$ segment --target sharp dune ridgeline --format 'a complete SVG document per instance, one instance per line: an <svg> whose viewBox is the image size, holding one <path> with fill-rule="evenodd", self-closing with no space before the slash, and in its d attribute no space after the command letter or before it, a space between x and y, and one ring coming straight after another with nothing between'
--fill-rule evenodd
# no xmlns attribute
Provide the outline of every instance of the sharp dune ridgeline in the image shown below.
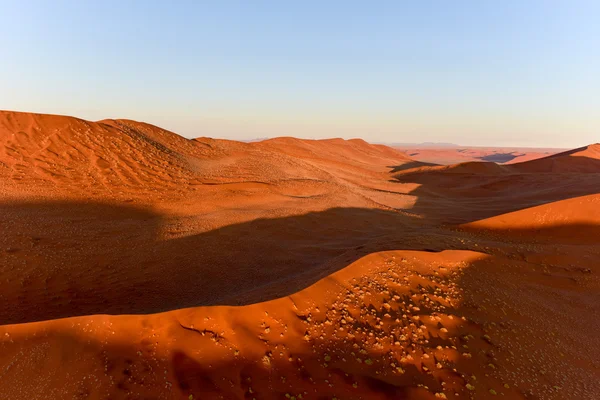
<svg viewBox="0 0 600 400"><path fill-rule="evenodd" d="M248 143L199 137L191 140L147 123L125 120L86 121L72 117L0 111L0 354L0 399L598 399L600 386L600 144L537 158L524 155L505 164L482 160L446 165L410 158L409 152L356 139L309 140L283 137Z"/></svg>

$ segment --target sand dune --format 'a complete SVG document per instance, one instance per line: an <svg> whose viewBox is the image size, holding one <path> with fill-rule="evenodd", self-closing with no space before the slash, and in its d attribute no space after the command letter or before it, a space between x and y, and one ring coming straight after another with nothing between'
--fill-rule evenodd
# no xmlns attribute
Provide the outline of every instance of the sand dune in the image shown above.
<svg viewBox="0 0 600 400"><path fill-rule="evenodd" d="M520 172L547 173L597 173L600 165L600 144L593 144L591 145L539 159L514 165Z"/></svg>
<svg viewBox="0 0 600 400"><path fill-rule="evenodd" d="M424 169L430 171L443 171L447 173L467 173L488 174L533 173L597 173L600 162L600 144L593 144L584 147L523 162L517 162L506 165L502 165L494 162L479 162L471 161L443 166L432 166L424 165Z"/></svg>
<svg viewBox="0 0 600 400"><path fill-rule="evenodd" d="M469 223L464 225L464 229L501 232L506 235L507 230L513 234L529 235L537 240L559 241L563 243L567 241L574 244L589 243L597 243L600 232L600 195L596 194L568 199L539 206Z"/></svg>
<svg viewBox="0 0 600 400"><path fill-rule="evenodd" d="M345 175L356 171L381 176L386 173L388 164L400 164L411 161L401 153L384 146L372 145L360 140L345 141L341 139L312 141L283 138L254 143L246 143L206 138L190 140L152 125L126 120L110 120L91 122L69 117L1 111L0 115L1 165L5 174L11 178L3 184L19 183L17 190L26 188L26 183L61 195L92 196L121 198L130 195L143 198L150 191L173 197L186 195L198 185L223 183L262 182L289 180L331 180L332 174L327 169L342 165L346 168Z"/></svg>
<svg viewBox="0 0 600 400"><path fill-rule="evenodd" d="M190 165L184 154L178 152L180 143L175 138L183 139L174 134L166 135L141 124L137 125L126 121L108 121L96 123L68 117L6 112L2 112L0 116L1 160L12 181L24 181L38 188L55 192L66 191L84 194L110 193L116 189L127 190L152 187L177 189L179 183L190 176ZM173 140L176 150L162 144ZM156 135L148 135L146 131L154 131ZM18 187L25 188L25 184Z"/></svg>
<svg viewBox="0 0 600 400"><path fill-rule="evenodd" d="M432 199L432 203L422 201L420 205L435 214L444 212L441 221L449 223L465 223L551 202L600 192L600 157L598 157L598 145L591 145L583 148L531 161L509 165L500 165L493 163L470 162L446 166L426 166L403 170L393 176L404 184L415 184L426 189L428 194ZM438 206L446 200L450 200L445 210Z"/></svg>
<svg viewBox="0 0 600 400"><path fill-rule="evenodd" d="M599 289L600 231L600 153L598 144L515 165L471 162L444 166L430 166L397 150L356 139L306 140L286 137L246 143L202 137L190 140L152 125L128 120L86 121L70 117L0 111L0 301L0 399L64 398L199 399L436 399L440 398L595 399L600 391Z"/></svg>

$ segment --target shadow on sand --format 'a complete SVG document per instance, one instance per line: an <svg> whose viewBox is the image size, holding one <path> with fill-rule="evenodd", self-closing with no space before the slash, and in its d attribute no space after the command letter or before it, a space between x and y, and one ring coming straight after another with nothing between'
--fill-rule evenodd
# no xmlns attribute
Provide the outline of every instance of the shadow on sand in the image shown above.
<svg viewBox="0 0 600 400"><path fill-rule="evenodd" d="M237 305L254 303L294 293L369 253L396 248L430 249L436 251L444 248L443 239L434 245L423 237L418 221L402 213L375 209L341 208L275 219L257 219L189 236L171 239L165 238L165 228L172 220L148 210L129 205L118 206L96 203L50 203L4 204L0 206L0 250L1 302L13 306L0 309L0 324L36 321L79 315L149 313L194 306L221 304ZM444 236L437 229L432 235Z"/></svg>
<svg viewBox="0 0 600 400"><path fill-rule="evenodd" d="M465 265L456 285L461 301L443 310L442 315L453 315L460 323L449 325L447 335L434 334L425 342L411 338L402 347L416 350L417 363L401 363L402 353L388 350L369 350L370 365L355 362L357 352L365 343L337 335L313 336L293 349L279 346L282 356L272 354L267 367L260 355L261 347L277 345L255 336L249 347L259 354L223 357L212 357L189 349L205 347L213 333L219 347L227 348L229 344L215 333L186 329L171 321L163 321L172 325L169 337L177 337L179 343L167 357L154 355L154 339L135 343L98 343L85 336L49 330L43 336L15 341L16 348L27 341L60 354L61 365L55 373L54 358L43 356L34 366L39 372L31 381L32 395L46 395L45 388L63 385L67 376L78 376L78 360L83 359L99 371L98 379L111 379L101 386L103 395L111 397L156 399L169 398L282 398L304 394L304 398L436 399L431 393L464 393L467 382L475 383L477 399L490 397L489 390L516 399L534 399L546 396L545 388L560 385L574 395L584 388L580 378L588 374L600 352L593 325L599 316L590 304L600 300L597 286L590 286L588 277L599 272L596 261L600 255L598 242L577 246L576 253L590 270L563 263L550 264L547 260L531 262L530 256L551 255L564 249L573 251L573 244L547 243L537 241L538 231L523 230L519 233L525 240L520 245L495 243L506 258L494 261L493 257L480 258ZM267 239L261 235L293 234L287 239L299 241L293 259L312 246L325 246L332 256L338 253L339 264L331 263L332 271L295 271L296 276L307 275L301 286L305 286L365 253L406 246L398 242L387 243L394 225L393 213L359 209L333 209L323 213L270 220L259 220L237 227L226 227L213 238L201 235L164 244L162 251L192 251L193 257L206 257L203 253L189 247L208 241L211 246L218 240L225 241L234 259L242 255L256 257L275 251L277 263L291 245L254 247ZM530 382L516 386L513 380L500 380L492 369L481 370L492 363L502 370L510 363L525 370L531 365L521 352L534 352L546 370L542 385ZM409 292L396 290L393 283L380 301L392 304L420 305L421 321L440 313L435 302L415 304L414 295L435 292L432 284L420 285ZM211 265L198 264L194 280L187 271L163 269L163 281L174 279L205 288L202 273L215 274ZM409 327L398 308L384 309L380 303L365 304L374 318L403 320L398 326ZM150 215L125 208L132 220L109 224L116 231L124 225L155 221ZM82 398L100 394L97 382L81 381L76 394ZM365 231L384 233L384 241L373 240L365 249L350 239L358 234L365 244ZM240 280L231 269L223 271L224 287L230 284L248 285L247 276ZM383 338L391 333L357 319L351 329L371 330ZM422 279L437 283L445 281L438 273L445 263L440 261ZM563 226L568 230L586 229L600 239L600 226ZM328 224L347 220L331 241L323 242L332 232ZM12 341L0 358L0 366L9 362L14 351ZM303 331L306 320L299 309L296 323L288 329ZM497 360L507 344L517 354L512 358ZM378 289L367 280L356 284L354 290ZM468 350L453 351L451 347L468 341ZM253 265L240 273L265 274ZM326 324L331 315L313 320L314 325ZM440 240L438 250L451 248L452 243ZM439 355L426 360L420 357L423 351ZM11 394L8 385L0 385L0 394ZM288 281L284 295L297 292ZM394 373L393 363L403 366L403 374ZM557 326L551 315L561 315L561 327ZM234 327L238 335L244 335L245 326ZM559 353L568 355L557 362L552 356ZM14 382L14 372L9 372L5 382ZM482 239L477 242L483 251L487 242ZM122 301L117 291L111 301ZM402 235L399 224L394 235ZM108 210L99 209L100 214L106 216ZM243 268L240 262L229 268ZM257 236L257 243L250 240L253 234ZM573 331L582 334L574 340ZM581 346L582 339L591 346ZM442 357L439 348L447 349ZM48 239L40 238L38 246ZM509 389L502 385L510 381ZM579 398L589 398L582 392Z"/></svg>

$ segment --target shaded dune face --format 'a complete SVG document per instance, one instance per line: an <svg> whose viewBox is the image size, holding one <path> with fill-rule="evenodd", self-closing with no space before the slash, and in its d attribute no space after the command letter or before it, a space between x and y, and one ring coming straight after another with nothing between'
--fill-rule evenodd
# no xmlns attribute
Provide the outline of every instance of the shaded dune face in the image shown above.
<svg viewBox="0 0 600 400"><path fill-rule="evenodd" d="M595 399L598 392L600 272L600 152L597 144L525 163L499 165L489 162L438 166L412 160L397 150L359 140L277 138L251 144L204 138L190 140L148 124L125 120L85 121L69 117L0 112L0 300L0 398L279 399L373 399L504 398Z"/></svg>

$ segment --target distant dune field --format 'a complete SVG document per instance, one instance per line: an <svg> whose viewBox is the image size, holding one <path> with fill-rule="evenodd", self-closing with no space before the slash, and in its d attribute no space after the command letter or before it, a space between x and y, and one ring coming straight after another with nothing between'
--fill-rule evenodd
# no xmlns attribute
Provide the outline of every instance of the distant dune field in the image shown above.
<svg viewBox="0 0 600 400"><path fill-rule="evenodd" d="M392 146L411 158L417 161L446 165L472 161L496 162L502 164L510 164L546 157L569 149L543 148L521 148L489 147L449 146L434 146L405 145L403 146Z"/></svg>

